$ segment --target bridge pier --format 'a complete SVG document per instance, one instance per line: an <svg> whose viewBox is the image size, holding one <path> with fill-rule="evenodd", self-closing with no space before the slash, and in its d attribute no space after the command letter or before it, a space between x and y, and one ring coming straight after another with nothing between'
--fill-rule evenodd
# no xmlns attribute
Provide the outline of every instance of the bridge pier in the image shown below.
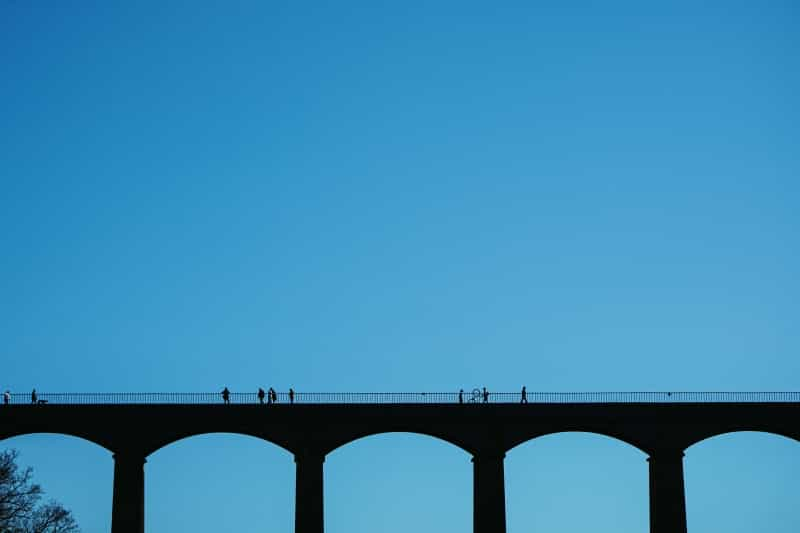
<svg viewBox="0 0 800 533"><path fill-rule="evenodd" d="M116 533L144 533L144 464L146 460L143 455L127 453L114 453L114 476L111 532Z"/></svg>
<svg viewBox="0 0 800 533"><path fill-rule="evenodd" d="M493 451L476 454L472 459L473 465L473 533L506 533L506 519L504 473L504 461L505 453L501 451Z"/></svg>
<svg viewBox="0 0 800 533"><path fill-rule="evenodd" d="M648 460L649 464L650 529L650 533L687 533L683 463L683 452L679 450L668 450L651 454Z"/></svg>
<svg viewBox="0 0 800 533"><path fill-rule="evenodd" d="M324 454L316 452L295 454L296 472L295 533L324 533L324 511L323 500L324 496L323 479L323 472Z"/></svg>

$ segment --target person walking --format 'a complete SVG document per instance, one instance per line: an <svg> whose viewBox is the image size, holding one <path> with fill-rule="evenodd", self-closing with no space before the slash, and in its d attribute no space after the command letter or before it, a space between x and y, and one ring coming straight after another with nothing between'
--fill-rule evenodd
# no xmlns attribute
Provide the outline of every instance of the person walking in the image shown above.
<svg viewBox="0 0 800 533"><path fill-rule="evenodd" d="M262 389L264 388L259 387L258 392L258 399L260 404L262 404L264 403L265 391Z"/></svg>
<svg viewBox="0 0 800 533"><path fill-rule="evenodd" d="M463 389L460 389L458 395L458 400L459 404L463 404L463 393L464 393Z"/></svg>
<svg viewBox="0 0 800 533"><path fill-rule="evenodd" d="M270 387L268 392L269 398L269 403L277 403L277 394L274 388Z"/></svg>
<svg viewBox="0 0 800 533"><path fill-rule="evenodd" d="M11 398L11 394L9 390L6 390L4 393L3 397L4 399L4 404L8 405L10 402Z"/></svg>
<svg viewBox="0 0 800 533"><path fill-rule="evenodd" d="M35 388L32 390L31 397L31 404L36 404L37 402L37 394Z"/></svg>
<svg viewBox="0 0 800 533"><path fill-rule="evenodd" d="M292 404L294 403L295 393L293 389L293 388L290 387L289 392L289 398L290 404Z"/></svg>
<svg viewBox="0 0 800 533"><path fill-rule="evenodd" d="M521 392L521 398L520 403L523 404L527 404L528 402L527 395L526 386L523 386Z"/></svg>
<svg viewBox="0 0 800 533"><path fill-rule="evenodd" d="M482 392L482 397L483 403L488 403L489 393L486 388L487 387L483 387Z"/></svg>
<svg viewBox="0 0 800 533"><path fill-rule="evenodd" d="M230 392L227 386L226 386L221 393L223 400L224 404L229 404L230 402Z"/></svg>

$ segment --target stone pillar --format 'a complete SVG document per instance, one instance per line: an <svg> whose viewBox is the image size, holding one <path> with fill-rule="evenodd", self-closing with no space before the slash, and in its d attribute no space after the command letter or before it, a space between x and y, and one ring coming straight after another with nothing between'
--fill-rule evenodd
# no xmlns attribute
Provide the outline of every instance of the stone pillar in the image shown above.
<svg viewBox="0 0 800 533"><path fill-rule="evenodd" d="M124 452L114 454L114 477L111 532L116 533L144 533L144 464L146 460L142 455Z"/></svg>
<svg viewBox="0 0 800 533"><path fill-rule="evenodd" d="M324 454L316 452L295 454L296 472L295 533L324 533L323 494L323 472Z"/></svg>
<svg viewBox="0 0 800 533"><path fill-rule="evenodd" d="M669 450L652 453L648 459L649 465L650 526L650 533L687 533L683 467L683 452L679 450Z"/></svg>
<svg viewBox="0 0 800 533"><path fill-rule="evenodd" d="M504 474L504 462L505 453L498 451L477 453L473 458L473 533L506 533L506 526L505 493Z"/></svg>

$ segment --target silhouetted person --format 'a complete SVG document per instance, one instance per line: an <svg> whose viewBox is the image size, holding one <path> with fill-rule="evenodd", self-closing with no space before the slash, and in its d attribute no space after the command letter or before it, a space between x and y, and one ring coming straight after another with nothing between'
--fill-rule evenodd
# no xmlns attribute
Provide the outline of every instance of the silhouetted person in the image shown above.
<svg viewBox="0 0 800 533"><path fill-rule="evenodd" d="M464 393L463 389L460 389L458 395L458 400L459 404L463 404L463 393Z"/></svg>
<svg viewBox="0 0 800 533"><path fill-rule="evenodd" d="M259 387L258 392L258 399L260 404L262 404L264 403L265 391L262 389L264 388Z"/></svg>
<svg viewBox="0 0 800 533"><path fill-rule="evenodd" d="M488 403L489 393L486 388L487 387L483 387L482 394L482 399L483 403Z"/></svg>
<svg viewBox="0 0 800 533"><path fill-rule="evenodd" d="M277 394L275 390L271 387L270 387L268 392L269 398L269 403L277 403Z"/></svg>
<svg viewBox="0 0 800 533"><path fill-rule="evenodd" d="M290 388L289 391L289 399L290 403L294 403L295 392L294 392L293 388Z"/></svg>
<svg viewBox="0 0 800 533"><path fill-rule="evenodd" d="M4 404L8 405L10 402L11 396L10 391L6 390L4 393L3 398L4 396Z"/></svg>
<svg viewBox="0 0 800 533"><path fill-rule="evenodd" d="M230 402L230 392L229 390L226 386L221 393L224 403L225 404L229 404Z"/></svg>
<svg viewBox="0 0 800 533"><path fill-rule="evenodd" d="M36 404L37 402L37 394L35 388L32 390L31 397L31 404Z"/></svg>
<svg viewBox="0 0 800 533"><path fill-rule="evenodd" d="M528 402L527 395L526 386L523 386L521 392L521 398L520 403L523 404L527 404Z"/></svg>

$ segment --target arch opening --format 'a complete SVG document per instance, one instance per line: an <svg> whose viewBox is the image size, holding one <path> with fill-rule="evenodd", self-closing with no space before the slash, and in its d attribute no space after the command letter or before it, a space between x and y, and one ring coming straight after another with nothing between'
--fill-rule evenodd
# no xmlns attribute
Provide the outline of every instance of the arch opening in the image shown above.
<svg viewBox="0 0 800 533"><path fill-rule="evenodd" d="M294 516L294 462L291 454L283 448L258 437L234 433L213 432L192 435L179 439L159 448L148 457L145 467L145 524L148 531L235 531L243 533L253 533L267 531L292 531Z"/></svg>
<svg viewBox="0 0 800 533"><path fill-rule="evenodd" d="M386 432L357 438L328 456L325 465L325 513L326 533L368 533L384 530L389 522L398 530L463 533L472 529L472 466L469 453L449 442L423 434L406 432Z"/></svg>
<svg viewBox="0 0 800 533"><path fill-rule="evenodd" d="M727 437L732 435L751 434L757 434L764 435L781 439L785 439L796 443L800 443L800 438L787 434L781 432L755 429L737 429L735 430L727 430L710 433L706 435L703 435L692 442L687 448L688 450L696 446L720 437Z"/></svg>
<svg viewBox="0 0 800 533"><path fill-rule="evenodd" d="M218 435L239 436L247 438L252 438L268 445L273 446L287 453L292 453L288 448L280 443L261 435L244 432L218 431L188 431L190 432L181 433L177 435L173 435L166 439L153 445L151 449L146 450L147 457L151 456L166 448L193 438L203 438L210 435Z"/></svg>
<svg viewBox="0 0 800 533"><path fill-rule="evenodd" d="M66 431L24 431L26 432L15 433L0 439L0 446L4 446L6 442L15 439L24 438L29 436L44 435L48 435L54 437L64 437L74 439L88 443L92 445L103 449L108 452L113 453L111 447L101 441L101 439L96 439L90 436Z"/></svg>
<svg viewBox="0 0 800 533"><path fill-rule="evenodd" d="M522 438L507 451L510 452L519 447L539 439L548 438L552 436L576 434L594 436L604 438L625 445L642 453L646 453L640 446L633 442L628 440L622 436L600 431L574 430L568 429L566 430L554 431L535 435L527 438Z"/></svg>
<svg viewBox="0 0 800 533"><path fill-rule="evenodd" d="M796 507L795 487L797 478L800 474L800 446L796 440L779 434L759 431L736 431L721 433L704 439L687 448L684 459L687 517L689 530L710 530L742 533L756 530L777 533L796 532L800 526L800 510Z"/></svg>
<svg viewBox="0 0 800 533"><path fill-rule="evenodd" d="M455 448L464 452L469 453L465 447L458 443L442 435L438 435L432 432L425 431L414 429L414 430L403 428L399 429L386 429L371 431L367 431L354 435L346 440L338 443L326 453L329 455L339 450L369 438L378 437L385 435L395 435L399 434L406 435L411 435L431 439Z"/></svg>
<svg viewBox="0 0 800 533"><path fill-rule="evenodd" d="M597 433L581 432L559 432L536 437L516 446L507 453L505 465L507 519L509 533L528 531L606 531L618 533L638 533L649 529L649 483L646 456L640 449L620 439Z"/></svg>
<svg viewBox="0 0 800 533"><path fill-rule="evenodd" d="M70 511L82 531L109 531L111 527L113 472L113 457L109 450L97 443L84 437L62 433L32 432L6 438L0 444L1 450L14 449L19 452L18 465L21 470L29 466L33 468L32 481L41 486L44 492L42 503L54 499Z"/></svg>

